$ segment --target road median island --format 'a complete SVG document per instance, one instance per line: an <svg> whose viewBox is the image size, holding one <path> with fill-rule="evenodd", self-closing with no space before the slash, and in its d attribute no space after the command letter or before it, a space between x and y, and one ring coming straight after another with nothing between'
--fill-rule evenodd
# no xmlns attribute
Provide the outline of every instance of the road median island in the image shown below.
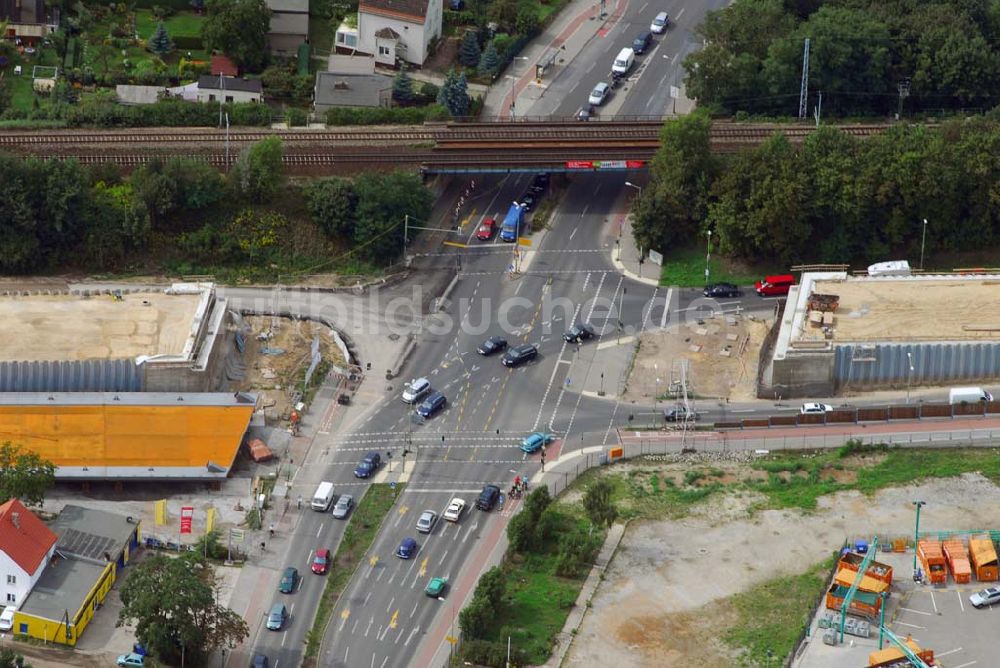
<svg viewBox="0 0 1000 668"><path fill-rule="evenodd" d="M372 484L367 490L352 514L333 559L333 564L317 609L316 615L311 629L307 635L306 647L302 667L309 668L317 665L317 657L327 625L340 596L362 563L363 559L389 512L404 489L406 484L397 484L394 489L387 484Z"/></svg>

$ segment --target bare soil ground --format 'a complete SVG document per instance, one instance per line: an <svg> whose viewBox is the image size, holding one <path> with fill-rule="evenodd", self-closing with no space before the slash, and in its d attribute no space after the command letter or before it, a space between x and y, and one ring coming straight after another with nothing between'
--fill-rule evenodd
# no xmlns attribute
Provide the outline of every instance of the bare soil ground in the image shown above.
<svg viewBox="0 0 1000 668"><path fill-rule="evenodd" d="M692 514L684 519L631 523L563 664L571 666L731 666L739 651L721 643L721 632L733 624L735 617L725 598L780 576L802 573L828 557L848 539L877 534L882 539L908 535L913 526L912 498L932 499L933 511L922 515L921 529L981 529L1000 525L1000 488L976 473L955 478L935 480L912 486L886 489L869 498L857 492L843 492L820 498L816 512L770 510L749 514L756 495L745 491L695 506ZM676 465L664 465L664 472L675 472Z"/></svg>
<svg viewBox="0 0 1000 668"><path fill-rule="evenodd" d="M643 334L634 367L629 377L624 399L648 404L655 395L666 396L672 383L680 382L679 364L682 359L688 362L687 380L689 396L729 398L733 400L756 399L756 381L759 353L770 324L766 321L747 317L720 314L701 323L681 324L678 329L660 330Z"/></svg>

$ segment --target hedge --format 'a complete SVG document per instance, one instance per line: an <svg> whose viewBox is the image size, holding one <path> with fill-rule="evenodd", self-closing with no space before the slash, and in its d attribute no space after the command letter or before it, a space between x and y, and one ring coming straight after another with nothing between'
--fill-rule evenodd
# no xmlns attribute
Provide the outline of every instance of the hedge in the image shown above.
<svg viewBox="0 0 1000 668"><path fill-rule="evenodd" d="M171 36L175 49L182 51L195 50L201 50L203 47L203 42L201 36Z"/></svg>
<svg viewBox="0 0 1000 668"><path fill-rule="evenodd" d="M216 127L219 119L219 107L215 104L206 104L176 99L170 99L147 105L127 106L118 104L112 100L92 100L68 108L64 117L69 127L110 127L201 126ZM240 103L224 105L224 109L229 115L230 124L234 126L269 126L271 121L271 109L264 104Z"/></svg>
<svg viewBox="0 0 1000 668"><path fill-rule="evenodd" d="M192 9L192 5L190 0L133 0L133 4L136 9L151 9L156 6L173 9L176 11L187 11Z"/></svg>
<svg viewBox="0 0 1000 668"><path fill-rule="evenodd" d="M347 107L330 109L326 113L326 123L331 126L346 125L371 125L394 124L414 125L423 123L429 120L444 120L451 117L443 106L435 104L423 107L397 107L387 108Z"/></svg>

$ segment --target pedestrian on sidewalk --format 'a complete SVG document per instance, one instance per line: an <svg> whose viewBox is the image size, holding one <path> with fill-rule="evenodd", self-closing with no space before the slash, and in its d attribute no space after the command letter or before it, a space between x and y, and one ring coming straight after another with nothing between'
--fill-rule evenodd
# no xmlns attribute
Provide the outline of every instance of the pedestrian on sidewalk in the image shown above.
<svg viewBox="0 0 1000 668"><path fill-rule="evenodd" d="M270 523L269 528L269 533L272 538L273 538L275 531L274 525Z"/></svg>
<svg viewBox="0 0 1000 668"><path fill-rule="evenodd" d="M301 495L300 494L297 498L297 509L301 510L302 506L303 499Z"/></svg>

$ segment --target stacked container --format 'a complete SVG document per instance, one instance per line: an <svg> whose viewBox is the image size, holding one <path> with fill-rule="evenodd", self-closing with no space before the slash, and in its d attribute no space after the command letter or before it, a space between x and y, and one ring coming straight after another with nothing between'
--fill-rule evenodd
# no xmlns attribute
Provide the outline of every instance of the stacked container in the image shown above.
<svg viewBox="0 0 1000 668"><path fill-rule="evenodd" d="M972 570L969 561L967 549L960 539L950 539L943 542L943 551L946 557L949 569L955 582L959 584L965 584L970 582Z"/></svg>
<svg viewBox="0 0 1000 668"><path fill-rule="evenodd" d="M947 578L946 561L940 541L929 539L920 539L917 545L917 555L922 565L926 576L929 582L936 584L944 584Z"/></svg>

